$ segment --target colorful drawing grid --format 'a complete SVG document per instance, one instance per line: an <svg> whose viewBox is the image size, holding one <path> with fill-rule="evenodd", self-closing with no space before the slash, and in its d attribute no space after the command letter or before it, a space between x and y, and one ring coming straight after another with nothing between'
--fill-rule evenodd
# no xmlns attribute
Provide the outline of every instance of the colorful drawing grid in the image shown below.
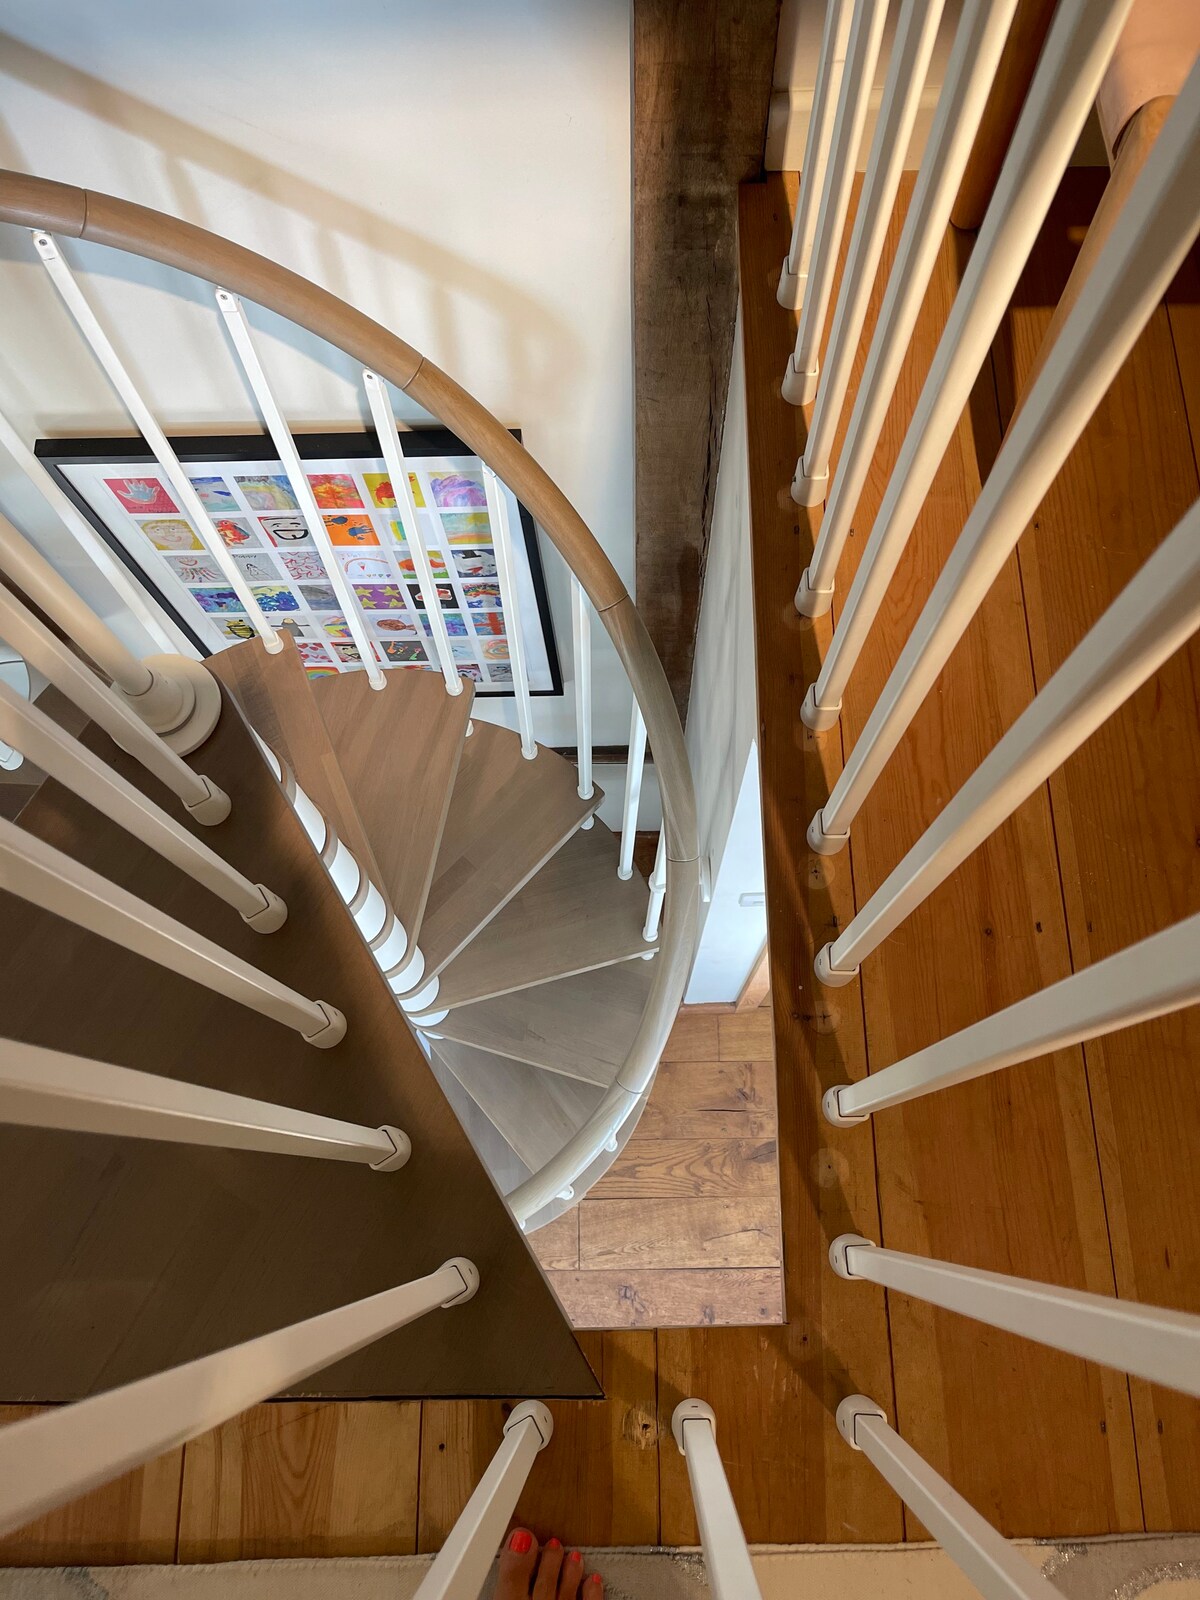
<svg viewBox="0 0 1200 1600"><path fill-rule="evenodd" d="M320 548L314 540L296 496L278 461L192 467L188 472L217 536L273 626L293 635L311 676L361 670L363 664ZM439 670L431 626L408 535L397 514L395 493L387 473L340 462L307 462L308 478L341 574L356 595L366 630L384 666ZM485 691L489 684L509 689L512 682L507 633L482 474L477 461L439 460L412 466L410 485L435 581L436 601L450 636L456 667ZM233 641L254 637L255 630L204 535L181 511L155 468L127 478L105 468L106 512L118 508L132 521L141 564L170 574L173 597L182 589L205 620L207 637Z"/></svg>

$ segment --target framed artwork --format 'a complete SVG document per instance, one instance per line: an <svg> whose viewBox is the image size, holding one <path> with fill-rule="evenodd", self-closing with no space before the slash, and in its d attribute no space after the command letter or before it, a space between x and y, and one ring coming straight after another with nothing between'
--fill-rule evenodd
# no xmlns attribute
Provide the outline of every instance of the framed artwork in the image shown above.
<svg viewBox="0 0 1200 1600"><path fill-rule="evenodd" d="M354 589L367 627L389 669L438 670L428 611L436 605L445 621L455 661L480 694L512 695L508 617L503 606L480 459L446 429L404 433L403 442L415 504L434 579L434 594L425 595L375 433L296 434L296 443L339 566ZM174 438L170 441L211 520L273 626L293 634L309 675L322 677L363 667L326 566L266 435ZM138 580L205 655L256 635L248 615L176 500L168 479L141 438L38 440L36 456ZM561 695L562 679L533 519L503 485L508 501L517 594L532 694Z"/></svg>

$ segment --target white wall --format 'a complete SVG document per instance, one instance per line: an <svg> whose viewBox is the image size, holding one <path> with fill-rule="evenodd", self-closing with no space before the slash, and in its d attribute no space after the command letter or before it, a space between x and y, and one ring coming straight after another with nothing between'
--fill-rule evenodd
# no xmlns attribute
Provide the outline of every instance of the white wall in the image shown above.
<svg viewBox="0 0 1200 1600"><path fill-rule="evenodd" d="M751 559L748 443L741 313L739 308L732 353L728 399L709 541L686 737L696 787L701 856L710 859L713 889L711 903L704 908L699 949L686 996L688 1004L735 1000L756 962L766 936L765 909L761 903L744 905L744 899L759 900L765 890L757 745L758 724Z"/></svg>
<svg viewBox="0 0 1200 1600"><path fill-rule="evenodd" d="M155 0L58 0L43 6L0 0L0 164L128 197L219 231L302 272L393 328L466 386L507 424L522 426L526 444L582 512L632 590L633 520L629 0L466 0L440 5L414 0L200 0L192 6ZM89 290L168 432L258 428L205 289L177 274L92 246L66 245L65 254L89 273ZM0 229L0 403L27 436L131 431L44 279L26 235ZM358 427L368 420L352 364L298 330L251 311L293 425ZM110 615L113 605L5 462L0 462L0 503ZM535 701L539 738L573 745L570 622L563 565L542 540L567 691L562 701ZM596 627L596 742L625 743L629 693L601 628ZM504 701L483 714L511 720ZM429 420L410 405L401 420Z"/></svg>

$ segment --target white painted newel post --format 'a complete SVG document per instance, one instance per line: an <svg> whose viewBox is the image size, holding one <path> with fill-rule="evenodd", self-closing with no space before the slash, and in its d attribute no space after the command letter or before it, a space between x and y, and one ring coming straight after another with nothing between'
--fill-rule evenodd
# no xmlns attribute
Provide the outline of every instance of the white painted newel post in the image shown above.
<svg viewBox="0 0 1200 1600"><path fill-rule="evenodd" d="M959 1265L879 1247L861 1236L847 1234L837 1237L830 1246L830 1263L841 1278L866 1280L1045 1345L1194 1396L1200 1396L1200 1316Z"/></svg>
<svg viewBox="0 0 1200 1600"><path fill-rule="evenodd" d="M479 1285L479 1273L469 1260L454 1257L430 1275L77 1403L12 1424L0 1430L0 1535L9 1531L195 1437L435 1309L448 1309L472 1298Z"/></svg>
<svg viewBox="0 0 1200 1600"><path fill-rule="evenodd" d="M505 1422L502 1442L418 1590L414 1600L477 1600L536 1456L550 1441L553 1430L552 1416L542 1403L528 1401L516 1406Z"/></svg>
<svg viewBox="0 0 1200 1600"><path fill-rule="evenodd" d="M715 1600L762 1600L746 1542L715 1439L716 1415L705 1402L691 1397L679 1403L672 1416L672 1432L681 1454L685 1457L710 1587Z"/></svg>
<svg viewBox="0 0 1200 1600"><path fill-rule="evenodd" d="M865 1395L847 1395L835 1413L838 1429L851 1448L863 1452L904 1502L915 1513L986 1600L1062 1600L1059 1592L888 1426L883 1410Z"/></svg>

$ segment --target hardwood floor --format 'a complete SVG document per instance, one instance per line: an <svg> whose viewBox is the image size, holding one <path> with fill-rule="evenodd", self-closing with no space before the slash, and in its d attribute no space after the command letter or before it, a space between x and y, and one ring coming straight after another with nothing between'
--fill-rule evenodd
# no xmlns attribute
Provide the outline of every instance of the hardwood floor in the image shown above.
<svg viewBox="0 0 1200 1600"><path fill-rule="evenodd" d="M1200 907L1200 646L1180 654L865 964L861 985L826 994L811 981L811 953L876 885L1197 494L1200 447L1200 266L1192 260L1134 351L856 824L851 853L823 865L797 849L985 476L1097 195L1093 174L1069 174L849 692L842 727L816 740L800 732L796 711L830 628L800 624L788 602L816 523L786 496L805 421L777 396L793 318L773 301L796 186L787 177L745 187L740 198L772 979L770 1010L681 1015L643 1123L607 1182L536 1240L544 1265L565 1303L609 1319L610 1330L581 1335L606 1399L553 1405L557 1434L531 1475L517 1515L540 1535L596 1544L696 1541L686 1470L668 1431L676 1401L696 1393L715 1405L722 1454L748 1537L755 1541L883 1541L924 1536L863 1457L847 1450L832 1427L832 1407L850 1388L870 1392L937 1469L1007 1534L1072 1535L1200 1525L1200 1405L832 1275L824 1262L828 1237L849 1228L896 1247L1200 1311L1200 1224L1195 1157L1200 1130L1200 1010L1130 1030L880 1115L869 1128L833 1130L818 1116L819 1095ZM504 1406L496 1401L268 1405L0 1545L5 1562L229 1558L433 1549L440 1544L498 1442ZM962 269L960 240L945 246L838 581L844 595ZM720 1285L765 1306L779 1266L753 1208L771 1196L762 1150L778 1137L786 1325L635 1328L704 1310ZM894 252L909 182L887 246Z"/></svg>

